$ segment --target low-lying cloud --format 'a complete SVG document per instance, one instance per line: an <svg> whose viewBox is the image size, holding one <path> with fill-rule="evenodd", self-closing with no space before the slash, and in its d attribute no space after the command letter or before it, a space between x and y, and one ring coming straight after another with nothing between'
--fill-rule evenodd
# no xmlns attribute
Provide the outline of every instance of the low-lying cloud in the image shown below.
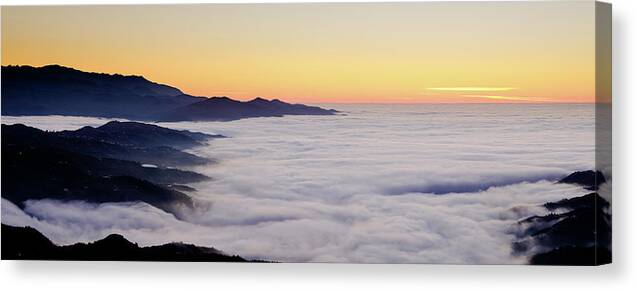
<svg viewBox="0 0 637 291"><path fill-rule="evenodd" d="M342 116L291 116L283 118L257 118L229 122L167 123L159 124L167 127L223 134L232 138L215 140L205 147L193 149L196 154L220 160L217 164L193 168L215 179L191 185L199 190L191 195L201 203L197 210L183 214L185 222L144 203L108 203L97 205L80 202L64 203L50 200L28 201L23 212L8 201L2 200L2 219L4 223L34 226L58 243L95 240L115 231L143 245L180 241L213 246L226 252L247 257L297 262L314 261L323 262L522 263L526 258L511 255L511 243L515 238L514 222L524 217L545 212L540 205L546 202L586 194L580 187L553 183L556 179L576 170L592 169L594 165L594 107L586 105L470 105L350 107L335 108L349 113ZM10 120L37 126L43 119L34 120L24 117ZM61 117L54 117L54 124L63 124Z"/></svg>

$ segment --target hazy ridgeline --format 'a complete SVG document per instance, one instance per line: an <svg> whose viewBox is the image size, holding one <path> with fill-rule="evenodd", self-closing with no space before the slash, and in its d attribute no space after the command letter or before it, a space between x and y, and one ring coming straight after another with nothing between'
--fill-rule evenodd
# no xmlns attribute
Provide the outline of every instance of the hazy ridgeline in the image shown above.
<svg viewBox="0 0 637 291"><path fill-rule="evenodd" d="M2 222L14 225L32 225L56 243L65 244L99 239L111 233L119 233L143 246L178 241L212 246L248 258L255 257L281 261L468 263L523 263L527 258L511 255L511 243L514 239L516 221L532 214L546 214L543 203L582 195L589 192L577 186L553 183L557 179L574 171L594 169L594 105L555 104L543 105L332 105L328 106L346 114L333 116L288 116L281 118L254 118L228 122L195 122L159 123L165 127L225 135L231 138L214 140L207 146L191 149L197 154L220 162L191 168L214 179L193 185L199 191L192 193L199 206L196 212L183 213L184 221L144 203L108 203L97 205L80 202L64 203L48 200L28 201L23 212L6 200L2 200ZM56 116L20 117L3 117L3 123L20 123L48 130L75 129L85 125L102 125L107 119Z"/></svg>

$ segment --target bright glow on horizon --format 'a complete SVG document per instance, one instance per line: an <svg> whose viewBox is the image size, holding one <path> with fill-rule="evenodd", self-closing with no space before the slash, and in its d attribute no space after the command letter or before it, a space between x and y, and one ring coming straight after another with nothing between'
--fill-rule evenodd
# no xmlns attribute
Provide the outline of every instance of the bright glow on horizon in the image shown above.
<svg viewBox="0 0 637 291"><path fill-rule="evenodd" d="M595 3L591 1L530 1L520 2L324 3L276 4L26 6L6 6L1 9L2 65L38 65L59 64L85 71L141 75L152 81L177 87L186 93L199 96L226 96L241 100L250 100L257 96L297 103L456 103L497 102L513 99L467 97L473 92L504 92L514 90L516 96L545 96L555 102L595 102ZM432 94L422 94L428 86Z"/></svg>
<svg viewBox="0 0 637 291"><path fill-rule="evenodd" d="M439 87L437 88L427 88L428 90L437 91L508 91L513 90L518 88L502 87Z"/></svg>
<svg viewBox="0 0 637 291"><path fill-rule="evenodd" d="M531 101L542 102L551 101L550 99L541 97L537 97L515 96L509 96L487 95L462 95L463 97L480 98L499 100L523 101Z"/></svg>

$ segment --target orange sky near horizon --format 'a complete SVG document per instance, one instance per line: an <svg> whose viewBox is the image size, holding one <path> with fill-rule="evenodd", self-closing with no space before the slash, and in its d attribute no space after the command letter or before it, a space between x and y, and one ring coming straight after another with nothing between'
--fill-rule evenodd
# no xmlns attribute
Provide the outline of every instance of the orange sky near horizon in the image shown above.
<svg viewBox="0 0 637 291"><path fill-rule="evenodd" d="M67 6L2 7L2 65L35 65L59 64L85 71L142 75L152 81L177 87L186 93L201 96L227 96L244 101L259 96L303 103L470 103L503 102L595 102L595 5L593 1L577 2L429 2L425 3L257 4Z"/></svg>

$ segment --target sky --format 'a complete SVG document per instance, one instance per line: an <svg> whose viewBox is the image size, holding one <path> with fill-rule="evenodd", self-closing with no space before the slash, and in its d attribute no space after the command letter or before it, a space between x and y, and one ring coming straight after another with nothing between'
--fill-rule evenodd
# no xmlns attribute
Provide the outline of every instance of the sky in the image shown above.
<svg viewBox="0 0 637 291"><path fill-rule="evenodd" d="M86 71L141 75L153 81L174 86L189 94L201 96L227 96L244 101L258 96L302 103L384 103L595 102L595 13L593 1L563 2L539 2L461 2L334 4L257 4L78 6L2 7L2 65L39 65L58 64Z"/></svg>

